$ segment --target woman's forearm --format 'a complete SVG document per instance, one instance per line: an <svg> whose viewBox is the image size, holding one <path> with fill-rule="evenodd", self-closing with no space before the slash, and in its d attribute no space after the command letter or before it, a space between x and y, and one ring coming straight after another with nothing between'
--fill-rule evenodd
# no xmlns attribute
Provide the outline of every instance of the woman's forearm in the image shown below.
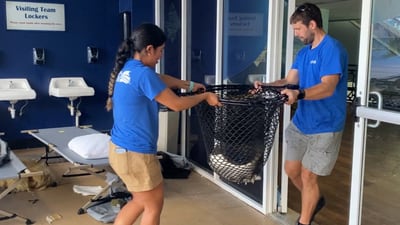
<svg viewBox="0 0 400 225"><path fill-rule="evenodd" d="M172 76L164 74L159 74L160 77L169 88L174 89L180 88L183 89L188 89L190 85L190 81L181 80Z"/></svg>

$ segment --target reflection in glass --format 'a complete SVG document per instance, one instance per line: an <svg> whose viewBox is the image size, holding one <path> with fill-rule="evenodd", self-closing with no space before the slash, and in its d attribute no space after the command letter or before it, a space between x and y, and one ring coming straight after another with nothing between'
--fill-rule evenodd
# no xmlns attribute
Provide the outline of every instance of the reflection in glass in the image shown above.
<svg viewBox="0 0 400 225"><path fill-rule="evenodd" d="M365 168L362 213L362 220L361 224L365 225L386 224L398 224L400 220L399 207L400 209L400 193L399 189L400 181L400 141L400 126L392 124L382 123L376 128L368 128L366 142ZM400 111L400 16L400 1L374 1L373 12L373 27L371 55L370 90L380 93L383 98L383 108L389 110ZM370 101L370 106L376 105L376 101Z"/></svg>
<svg viewBox="0 0 400 225"><path fill-rule="evenodd" d="M163 11L164 18L164 30L167 37L167 41L165 45L163 60L164 70L162 72L179 78L181 77L181 68L180 64L181 58L181 51L179 50L181 47L181 1L177 0L164 0L164 13Z"/></svg>
<svg viewBox="0 0 400 225"><path fill-rule="evenodd" d="M224 4L222 66L222 83L252 84L256 80L264 80L266 72L267 35L268 1L262 0L250 0L245 3L241 0L226 0ZM191 52L190 59L188 59L188 74L191 80L208 84L215 84L216 80L216 69L215 65L216 59L216 35L217 1L213 0L206 0L198 1L192 0L189 5L191 9L188 13L190 17L188 22L189 36L188 40L189 52ZM198 166L212 173L207 161L207 157L198 121L197 122L196 110L191 110L188 117L189 125L189 131L187 137L187 157ZM231 184L231 186L258 202L262 203L262 181L259 181L254 184L242 185Z"/></svg>
<svg viewBox="0 0 400 225"><path fill-rule="evenodd" d="M248 1L244 5L242 0L231 0L224 2L224 21L223 44L223 83L251 84L256 79L261 81L265 75L266 71L267 37L268 1L256 0Z"/></svg>
<svg viewBox="0 0 400 225"><path fill-rule="evenodd" d="M400 215L398 210L400 207L400 193L399 189L400 183L400 148L397 146L400 146L400 126L386 123L382 123L378 128L368 128L367 137L368 135L365 162L365 172L363 196L362 221L362 225L391 224L397 224L400 220Z"/></svg>
<svg viewBox="0 0 400 225"><path fill-rule="evenodd" d="M189 7L188 30L189 35L187 42L189 47L188 50L188 69L187 73L190 80L208 85L215 84L215 63L216 59L215 55L216 43L216 0L203 0L199 1L193 0L188 3ZM188 116L188 133L186 137L187 140L186 157L190 159L192 163L212 173L207 161L207 156L197 117L196 110L191 110ZM207 16L205 16L205 12L207 12Z"/></svg>
<svg viewBox="0 0 400 225"><path fill-rule="evenodd" d="M389 13L386 14L382 12L387 12L390 7L396 7L396 6L385 4L375 4L374 7L375 20L373 23L373 37L372 47L370 91L380 92L383 96L383 109L400 111L400 15L397 10L398 14L394 16ZM400 4L396 2L391 4Z"/></svg>

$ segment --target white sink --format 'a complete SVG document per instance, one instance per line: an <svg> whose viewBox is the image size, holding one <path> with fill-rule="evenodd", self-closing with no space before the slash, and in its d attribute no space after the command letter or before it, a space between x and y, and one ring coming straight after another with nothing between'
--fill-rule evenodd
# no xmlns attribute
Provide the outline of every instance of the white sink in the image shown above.
<svg viewBox="0 0 400 225"><path fill-rule="evenodd" d="M72 99L73 99L84 96L93 96L95 92L93 88L88 86L82 77L56 77L58 78L53 78L50 80L49 89L49 94L50 96L61 97L66 97Z"/></svg>
<svg viewBox="0 0 400 225"><path fill-rule="evenodd" d="M0 101L6 101L15 102L19 100L26 100L35 99L36 97L36 93L30 86L27 80L28 79L20 78L7 78L3 79L0 79Z"/></svg>

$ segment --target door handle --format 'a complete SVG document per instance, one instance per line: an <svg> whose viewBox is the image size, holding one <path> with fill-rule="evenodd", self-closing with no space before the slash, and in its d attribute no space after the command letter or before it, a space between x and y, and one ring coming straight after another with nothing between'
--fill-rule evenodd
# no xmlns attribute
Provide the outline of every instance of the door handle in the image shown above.
<svg viewBox="0 0 400 225"><path fill-rule="evenodd" d="M371 95L376 96L377 104L377 109L380 110L382 109L383 103L383 98L381 93L377 91L373 91L369 92L369 97L371 97ZM376 128L380 125L380 121L378 120L376 120L375 123L368 123L368 127L375 128Z"/></svg>

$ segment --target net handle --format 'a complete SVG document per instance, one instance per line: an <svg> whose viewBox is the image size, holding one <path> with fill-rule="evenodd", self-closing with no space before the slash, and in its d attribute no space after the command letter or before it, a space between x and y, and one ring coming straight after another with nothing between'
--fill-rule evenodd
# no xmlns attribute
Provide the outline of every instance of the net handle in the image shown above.
<svg viewBox="0 0 400 225"><path fill-rule="evenodd" d="M275 85L269 85L267 84L261 85L261 89L257 90L255 89L253 85L236 85L232 84L234 85L218 85L208 86L208 88L206 88L206 91L210 91L227 90L242 89L250 91L253 90L257 93L269 91L274 91L279 92L284 89L298 90L299 86L295 84ZM262 100L253 102L244 102L240 100L236 100L220 98L221 99L219 99L221 103L227 103L231 105L247 106L261 104L266 101ZM275 98L275 100L283 103L287 101L288 100L288 96L284 94L280 96ZM202 92L199 93L204 93L204 90L198 90Z"/></svg>
<svg viewBox="0 0 400 225"><path fill-rule="evenodd" d="M265 85L261 85L261 89L256 90L253 85L249 85L231 84L229 85L213 85L207 86L205 90L204 89L200 89L195 92L176 93L178 94L176 95L183 96L189 96L199 94L206 92L211 92L227 90L249 90L247 91L255 90L255 93L258 93L268 91L280 91L284 89L290 89L295 90L299 89L299 86L294 84L278 85L278 86L263 84ZM244 102L240 100L236 100L220 98L219 101L222 103L241 106L249 106L254 105L261 104L264 102L262 101L248 102ZM283 95L277 98L276 99L276 100L283 103L287 101L288 100L288 96L287 95Z"/></svg>
<svg viewBox="0 0 400 225"><path fill-rule="evenodd" d="M286 89L297 90L299 89L299 85L293 84L287 84L278 86L268 85L264 84L266 85L261 85L261 89L264 91L271 90L281 90Z"/></svg>
<svg viewBox="0 0 400 225"><path fill-rule="evenodd" d="M263 102L260 101L254 102L249 103L251 102L244 103L246 102L235 100L230 100L232 99L227 100L227 99L220 98L219 101L223 104L227 104L241 106L247 106L256 105Z"/></svg>
<svg viewBox="0 0 400 225"><path fill-rule="evenodd" d="M219 101L223 104L235 105L240 106L250 106L261 105L265 105L265 99L261 99L256 101L255 100L248 102L246 102L242 100L237 100L229 99L219 98ZM274 100L278 102L283 103L287 101L288 100L288 96L284 94L280 94L282 95L269 99L270 100Z"/></svg>
<svg viewBox="0 0 400 225"><path fill-rule="evenodd" d="M239 89L246 89L250 91L250 90L255 89L254 86L250 85L209 85L211 86L207 86L205 90L204 89L200 89L195 92L192 92L178 93L179 96L187 96L199 94L206 92L218 91L219 90ZM261 90L264 91L273 90L277 90L277 91L285 89L298 90L299 86L295 84L278 85L278 86L263 84L265 85L261 85Z"/></svg>

